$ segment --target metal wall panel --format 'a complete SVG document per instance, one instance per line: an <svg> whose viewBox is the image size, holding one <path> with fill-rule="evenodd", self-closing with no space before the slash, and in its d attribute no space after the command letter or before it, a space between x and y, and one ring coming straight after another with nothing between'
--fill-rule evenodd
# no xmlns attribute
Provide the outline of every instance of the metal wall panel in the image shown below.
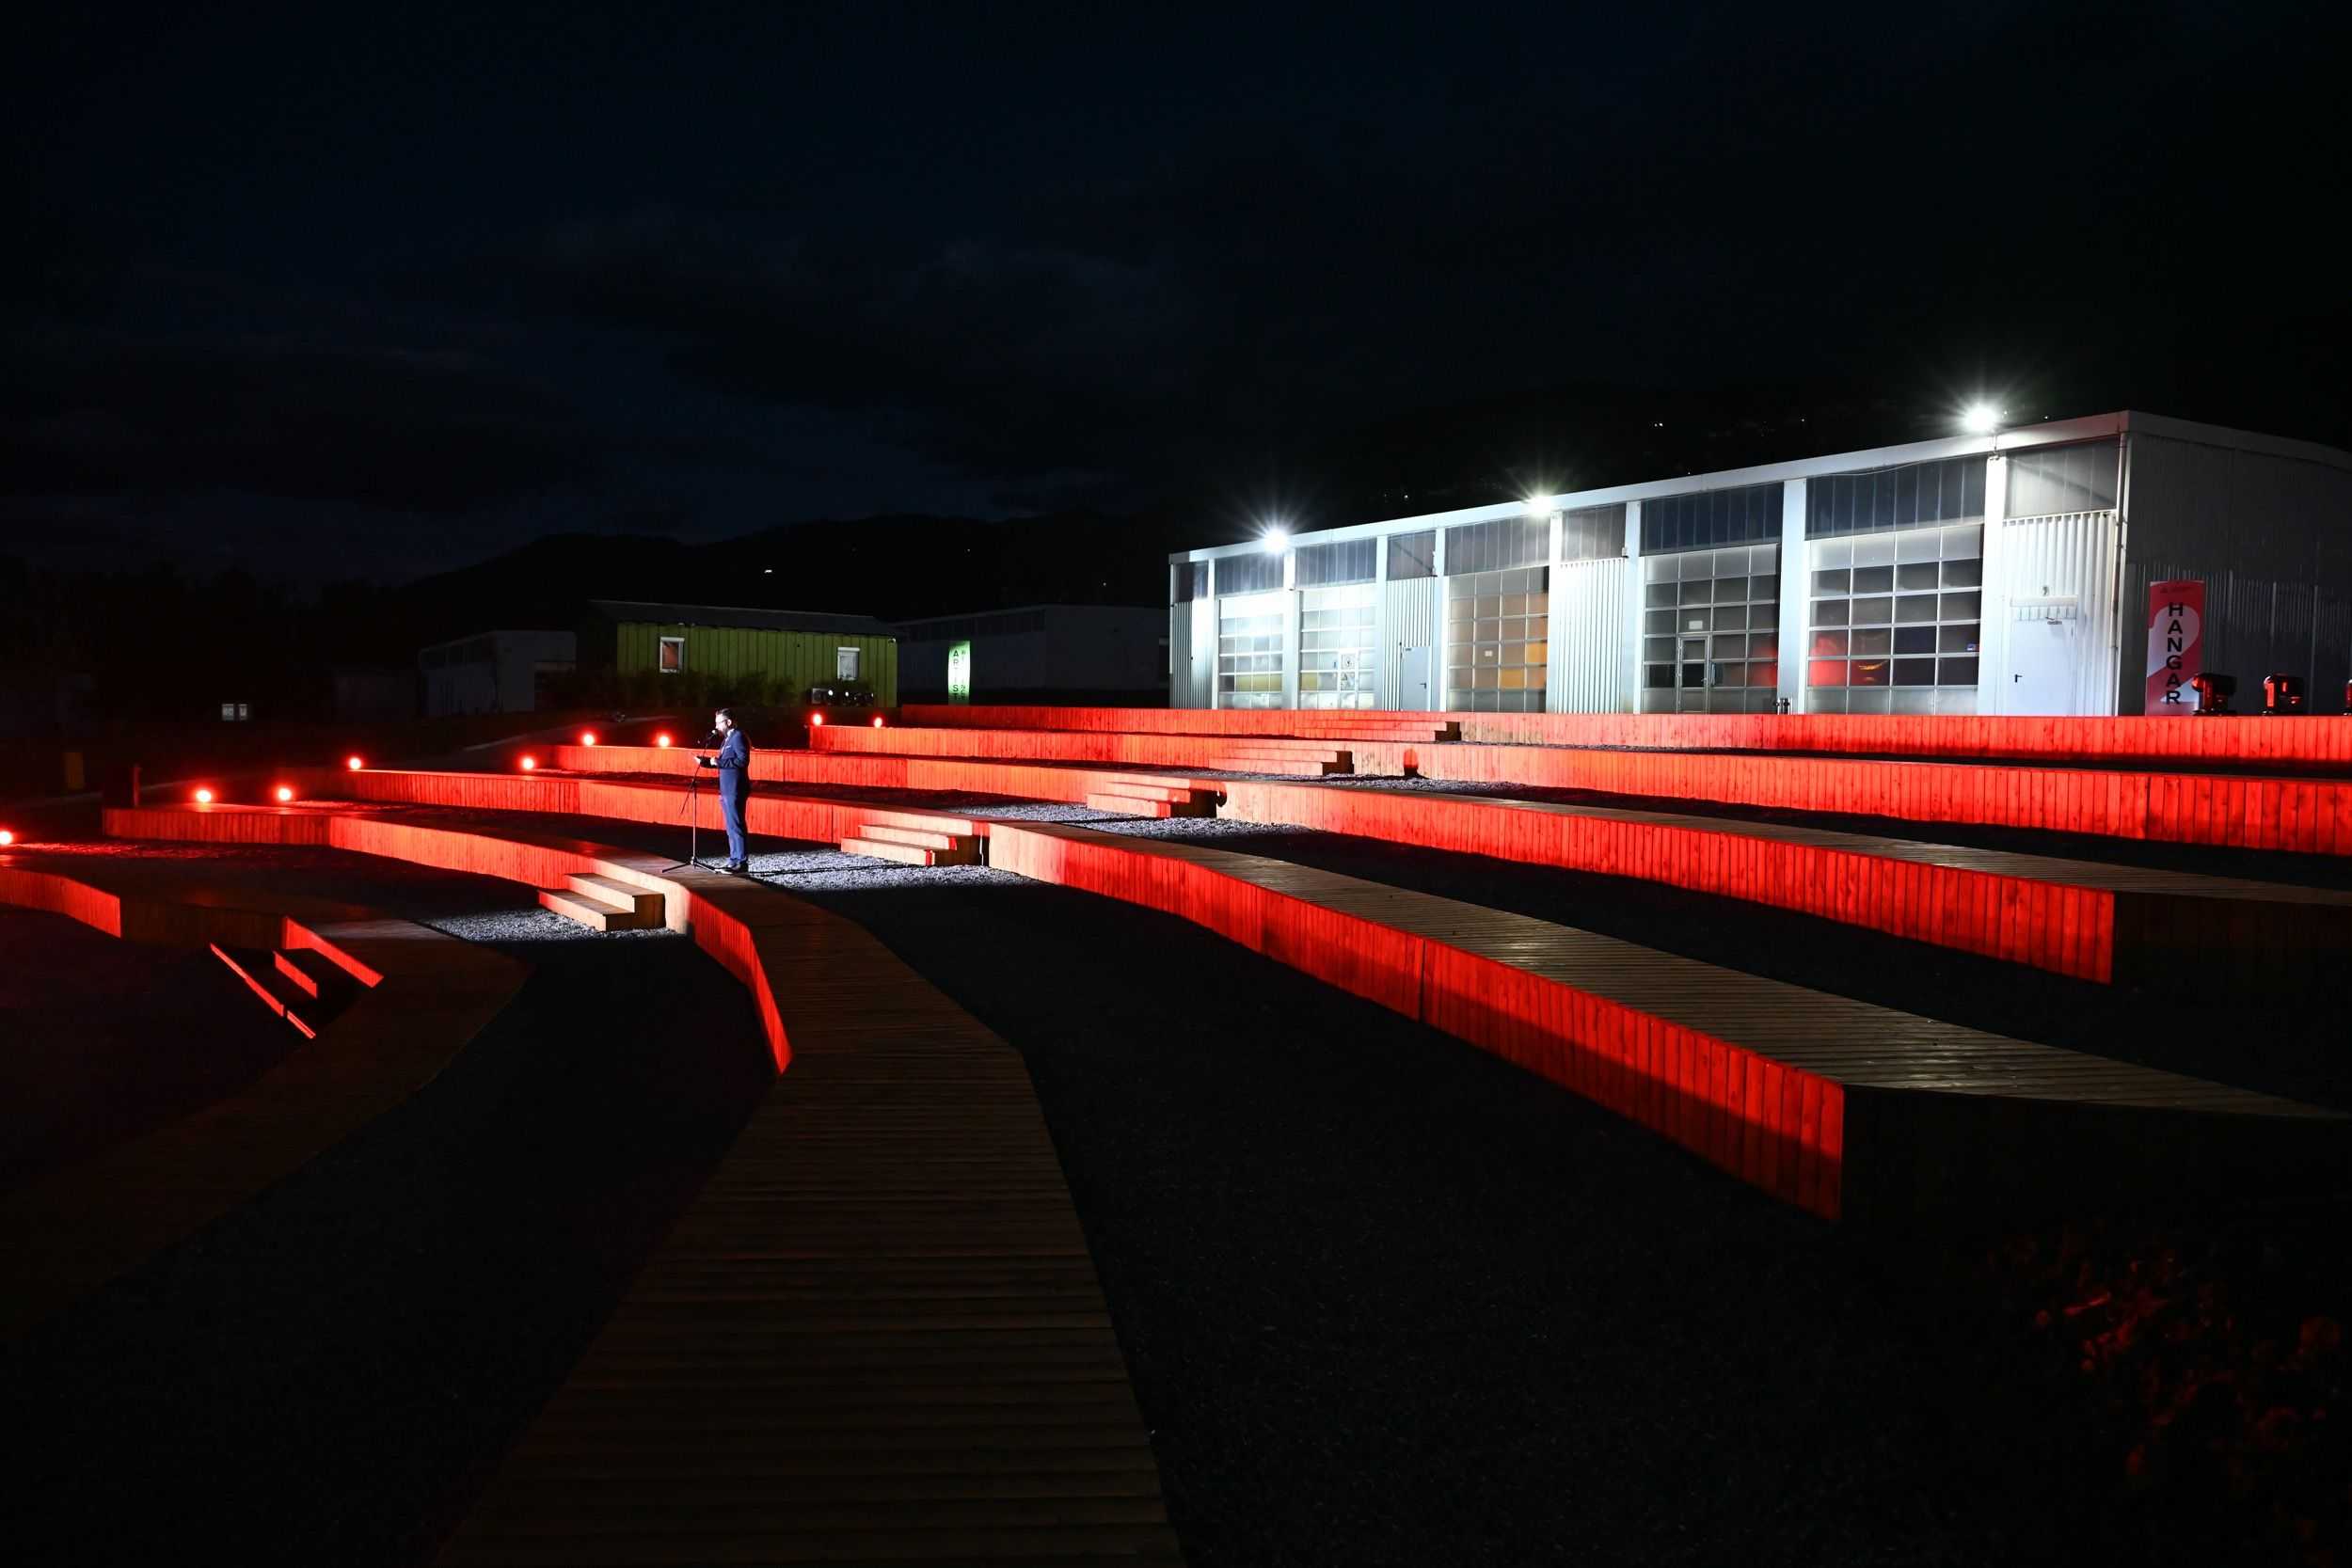
<svg viewBox="0 0 2352 1568"><path fill-rule="evenodd" d="M2149 583L2178 578L2205 581L2204 667L2238 676L2240 708L2258 706L2261 677L2279 671L2304 676L2313 711L2333 713L2341 708L2343 686L2352 670L2352 472L2320 462L2136 432L2127 440L2125 626L2136 627L2144 612ZM2124 713L2137 713L2143 672L2127 658L2116 690Z"/></svg>
<svg viewBox="0 0 2352 1568"><path fill-rule="evenodd" d="M788 682L797 696L814 685L836 682L835 649L854 646L860 650L860 682L871 688L881 706L898 705L898 642L894 637L790 631L730 626L624 622L616 629L616 666L622 673L657 669L659 639L670 635L685 639L685 668L723 687L729 678L750 675Z"/></svg>
<svg viewBox="0 0 2352 1568"><path fill-rule="evenodd" d="M1206 707L1205 694L1195 693L1190 661L1192 619L1190 600L1171 606L1169 615L1168 656L1168 701L1171 708Z"/></svg>
<svg viewBox="0 0 2352 1568"><path fill-rule="evenodd" d="M1443 655L1439 610L1441 578L1425 578L1384 583L1381 614L1384 657L1379 673L1379 703L1384 709L1401 708L1402 648L1416 646L1428 647L1432 707L1442 705Z"/></svg>
<svg viewBox="0 0 2352 1568"><path fill-rule="evenodd" d="M1568 562L1553 569L1549 605L1548 709L1554 712L1610 713L1631 711L1625 657L1628 560L1621 558Z"/></svg>
<svg viewBox="0 0 2352 1568"><path fill-rule="evenodd" d="M2116 513L2102 511L2000 521L1987 525L1987 591L1983 612L1985 643L1980 682L1984 713L2011 712L2013 623L2056 620L2070 623L2077 653L2067 685L2070 713L2088 716L2113 714L2121 657L2116 577L2119 527Z"/></svg>

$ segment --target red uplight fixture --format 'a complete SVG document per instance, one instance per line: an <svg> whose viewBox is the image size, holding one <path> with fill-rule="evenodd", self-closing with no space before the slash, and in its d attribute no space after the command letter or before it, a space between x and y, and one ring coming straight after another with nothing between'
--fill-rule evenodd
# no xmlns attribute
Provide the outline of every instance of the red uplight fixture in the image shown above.
<svg viewBox="0 0 2352 1568"><path fill-rule="evenodd" d="M346 758L346 766L349 770L360 770L363 766L363 758L356 753Z"/></svg>
<svg viewBox="0 0 2352 1568"><path fill-rule="evenodd" d="M0 847L4 847L11 845L16 841L12 831L0 829Z"/></svg>
<svg viewBox="0 0 2352 1568"><path fill-rule="evenodd" d="M211 803L214 800L214 792L206 787L199 787L194 793L194 800L199 803Z"/></svg>
<svg viewBox="0 0 2352 1568"><path fill-rule="evenodd" d="M669 748L672 744L672 738L666 732L655 736L655 745L660 748Z"/></svg>
<svg viewBox="0 0 2352 1568"><path fill-rule="evenodd" d="M884 726L884 721L882 716L878 715L871 720L872 728L881 728Z"/></svg>
<svg viewBox="0 0 2352 1568"><path fill-rule="evenodd" d="M536 765L535 756L526 755L520 759L520 767L522 770L528 771L535 769Z"/></svg>
<svg viewBox="0 0 2352 1568"><path fill-rule="evenodd" d="M294 791L289 786L279 785L275 792L275 797L280 803L292 801L294 798Z"/></svg>
<svg viewBox="0 0 2352 1568"><path fill-rule="evenodd" d="M810 718L810 723L812 727L821 727L825 721L824 715L820 712L812 714Z"/></svg>
<svg viewBox="0 0 2352 1568"><path fill-rule="evenodd" d="M584 747L595 747L597 743L597 737L594 731L581 732L580 744Z"/></svg>

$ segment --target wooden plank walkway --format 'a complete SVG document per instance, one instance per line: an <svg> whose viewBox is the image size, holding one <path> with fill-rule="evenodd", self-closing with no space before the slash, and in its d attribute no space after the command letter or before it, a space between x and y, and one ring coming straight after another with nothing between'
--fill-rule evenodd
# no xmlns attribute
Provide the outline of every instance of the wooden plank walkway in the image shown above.
<svg viewBox="0 0 2352 1568"><path fill-rule="evenodd" d="M665 892L671 917L753 990L783 1075L564 1386L520 1438L443 1554L447 1563L621 1564L737 1562L1180 1562L1152 1449L1057 1154L1020 1055L854 925L780 891L580 839L529 822L486 824L430 809L359 806L110 812L109 831L259 841L267 833L541 885L583 869Z"/></svg>
<svg viewBox="0 0 2352 1568"><path fill-rule="evenodd" d="M2161 987L2185 982L2310 987L2327 982L2336 956L2352 950L2352 892L1941 845L1799 825L1431 791L1226 779L1219 815L1649 881L1760 903L2094 981Z"/></svg>
<svg viewBox="0 0 2352 1568"><path fill-rule="evenodd" d="M368 987L322 1034L234 1095L0 1195L0 1259L7 1259L0 1297L0 1337L20 1332L221 1216L403 1101L436 1076L511 1000L526 974L522 966L493 951L351 905L236 887L189 887L184 877L144 878L135 861L72 856L59 871L21 853L0 871L0 901L65 913L115 935L156 942L316 949Z"/></svg>
<svg viewBox="0 0 2352 1568"><path fill-rule="evenodd" d="M1956 1193L1972 1202L2003 1194L2045 1197L2090 1178L2157 1185L2252 1173L2296 1181L2340 1170L2352 1120L2278 1098L1962 1027L1696 962L1589 932L1319 870L1193 845L1131 838L1047 823L993 823L993 865L1179 914L1279 960L1501 1054L1661 1132L1740 1177L1830 1218L1856 1209L1889 1214Z"/></svg>

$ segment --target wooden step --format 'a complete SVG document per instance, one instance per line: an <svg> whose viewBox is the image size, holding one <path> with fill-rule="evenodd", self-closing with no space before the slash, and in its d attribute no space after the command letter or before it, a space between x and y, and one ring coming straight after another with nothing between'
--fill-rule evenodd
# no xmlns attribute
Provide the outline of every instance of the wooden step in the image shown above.
<svg viewBox="0 0 2352 1568"><path fill-rule="evenodd" d="M642 928L650 924L639 916L633 904L622 904L603 896L564 889L541 889L537 899L543 907L596 931L605 932Z"/></svg>
<svg viewBox="0 0 2352 1568"><path fill-rule="evenodd" d="M839 850L844 853L911 865L929 866L940 863L940 851L915 846L861 837L850 837L839 841Z"/></svg>
<svg viewBox="0 0 2352 1568"><path fill-rule="evenodd" d="M1152 799L1112 793L1089 793L1085 803L1091 809L1102 812L1141 817L1165 818L1175 815L1174 804L1164 799Z"/></svg>
<svg viewBox="0 0 2352 1568"><path fill-rule="evenodd" d="M273 951L274 969L291 986L313 1000L346 992L355 983L349 974L315 948L292 948Z"/></svg>
<svg viewBox="0 0 2352 1568"><path fill-rule="evenodd" d="M600 903L631 910L637 917L641 928L662 926L666 921L666 899L662 893L594 873L576 873L566 878L570 890Z"/></svg>
<svg viewBox="0 0 2352 1568"><path fill-rule="evenodd" d="M306 1038L315 1038L316 1030L297 1009L310 1000L280 974L274 965L267 966L234 955L216 942L208 944L212 952L248 987L266 1007L280 1017Z"/></svg>
<svg viewBox="0 0 2352 1568"><path fill-rule="evenodd" d="M959 843L958 835L917 829L895 827L870 823L860 826L858 836L866 839L898 844L944 852L954 850Z"/></svg>

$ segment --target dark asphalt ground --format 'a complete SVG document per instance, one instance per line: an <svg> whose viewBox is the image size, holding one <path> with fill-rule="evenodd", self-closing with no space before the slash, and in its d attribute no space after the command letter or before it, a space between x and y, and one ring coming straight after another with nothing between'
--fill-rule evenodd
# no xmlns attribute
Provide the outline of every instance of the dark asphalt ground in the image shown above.
<svg viewBox="0 0 2352 1568"><path fill-rule="evenodd" d="M2076 1463L2044 1433L2038 1386L2009 1386L1835 1231L1713 1172L1667 1144L1507 1065L1167 917L1051 887L969 884L815 895L864 925L1023 1052L1050 1121L1117 1323L1192 1563L1978 1563L2027 1560L2096 1539L2095 1513L2065 1501Z"/></svg>
<svg viewBox="0 0 2352 1568"><path fill-rule="evenodd" d="M687 941L654 940L516 942L535 970L514 1004L415 1099L241 1209L0 1352L0 1402L17 1449L0 1502L0 1540L11 1563L126 1563L179 1560L194 1551L236 1563L405 1564L428 1560L509 1444L575 1363L629 1279L774 1080L748 993Z"/></svg>
<svg viewBox="0 0 2352 1568"><path fill-rule="evenodd" d="M164 1123L248 1084L297 1045L300 1037L271 1012L211 953L131 945L61 915L0 907L0 1189Z"/></svg>

